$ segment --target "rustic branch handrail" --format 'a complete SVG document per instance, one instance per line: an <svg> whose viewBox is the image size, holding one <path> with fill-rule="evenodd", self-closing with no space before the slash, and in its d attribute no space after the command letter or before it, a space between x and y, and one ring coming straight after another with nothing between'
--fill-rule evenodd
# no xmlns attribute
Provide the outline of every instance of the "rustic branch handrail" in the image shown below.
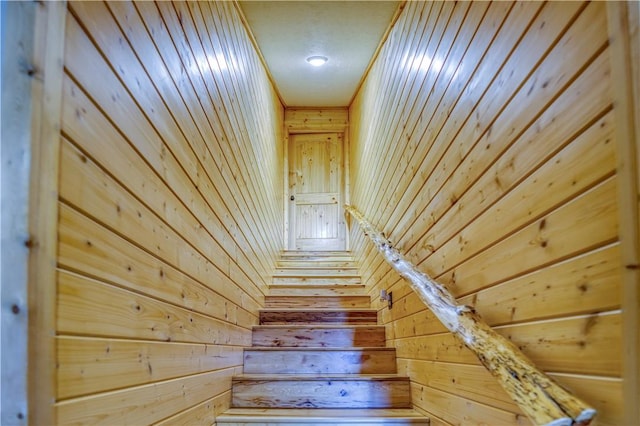
<svg viewBox="0 0 640 426"><path fill-rule="evenodd" d="M438 283L421 271L394 248L384 235L376 230L354 207L346 205L345 209L359 222L360 227L394 269L407 280L412 288L438 319L474 353L485 367L496 377L504 389L530 419L537 425L563 426L567 425L588 425L596 414L595 410L573 395L541 371L510 341L496 332L482 320L472 306L458 305L455 299L444 285Z"/></svg>

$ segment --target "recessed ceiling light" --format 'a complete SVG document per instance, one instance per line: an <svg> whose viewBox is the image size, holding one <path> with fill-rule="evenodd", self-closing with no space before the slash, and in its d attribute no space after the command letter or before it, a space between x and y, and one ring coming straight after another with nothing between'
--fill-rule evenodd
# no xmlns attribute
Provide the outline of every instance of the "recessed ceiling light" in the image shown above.
<svg viewBox="0 0 640 426"><path fill-rule="evenodd" d="M318 67L324 65L328 60L328 58L324 56L311 56L306 59L308 63L309 63L314 66Z"/></svg>

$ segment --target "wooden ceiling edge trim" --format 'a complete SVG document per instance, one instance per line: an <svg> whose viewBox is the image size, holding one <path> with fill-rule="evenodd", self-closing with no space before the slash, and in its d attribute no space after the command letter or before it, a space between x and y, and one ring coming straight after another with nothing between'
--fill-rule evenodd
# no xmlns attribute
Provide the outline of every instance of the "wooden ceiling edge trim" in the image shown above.
<svg viewBox="0 0 640 426"><path fill-rule="evenodd" d="M388 26L378 44L360 80L357 85L355 90L350 100L347 105L347 108L350 108L361 89L368 76L371 69L377 60L379 55L391 32L394 28L399 18L404 10L408 0L401 0Z"/></svg>
<svg viewBox="0 0 640 426"><path fill-rule="evenodd" d="M259 46L242 8L239 3L239 0L233 0L233 4L244 28L253 46L266 73L272 87L284 109L288 108L288 107L284 100L269 68Z"/></svg>

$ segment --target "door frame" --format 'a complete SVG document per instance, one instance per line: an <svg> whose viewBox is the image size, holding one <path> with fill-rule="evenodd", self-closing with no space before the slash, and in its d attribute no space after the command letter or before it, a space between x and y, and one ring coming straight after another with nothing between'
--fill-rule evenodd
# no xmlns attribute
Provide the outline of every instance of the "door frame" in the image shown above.
<svg viewBox="0 0 640 426"><path fill-rule="evenodd" d="M67 10L65 1L53 2L3 2L0 14L4 34L2 54L2 77L13 83L7 86L7 97L3 96L2 137L3 150L2 211L2 323L2 386L9 384L11 388L3 393L0 423L17 425L38 424L55 424L56 372L56 304L58 221L58 177L64 53Z"/></svg>
<svg viewBox="0 0 640 426"><path fill-rule="evenodd" d="M348 126L348 108L330 108L326 109L306 108L292 108L285 111L283 150L284 157L283 162L283 218L284 222L283 243L284 250L294 250L290 245L289 201L289 150L290 136L294 134L325 133L338 133L342 135L343 147L342 157L343 175L342 179L343 185L343 204L350 204L350 181L349 154L350 150ZM298 119L289 117L303 110L306 115L317 116L318 120ZM345 221L345 250L350 251L350 241L349 228ZM341 120L321 119L325 115L330 115L337 112L345 117Z"/></svg>

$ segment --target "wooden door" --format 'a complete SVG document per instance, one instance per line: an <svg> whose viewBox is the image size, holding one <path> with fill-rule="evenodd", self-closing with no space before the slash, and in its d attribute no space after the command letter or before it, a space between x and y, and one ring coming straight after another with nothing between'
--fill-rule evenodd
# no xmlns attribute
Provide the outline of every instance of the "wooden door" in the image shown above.
<svg viewBox="0 0 640 426"><path fill-rule="evenodd" d="M343 206L343 140L342 133L320 133L318 134L294 134L290 135L289 158L289 250L345 250L345 228Z"/></svg>

